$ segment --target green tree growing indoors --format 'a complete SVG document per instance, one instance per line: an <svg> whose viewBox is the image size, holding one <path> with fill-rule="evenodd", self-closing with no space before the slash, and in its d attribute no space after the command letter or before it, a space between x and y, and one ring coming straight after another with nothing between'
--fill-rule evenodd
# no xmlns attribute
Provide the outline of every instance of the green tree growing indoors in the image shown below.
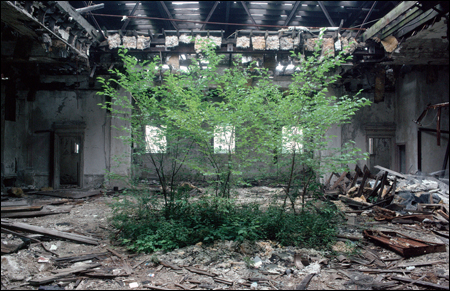
<svg viewBox="0 0 450 291"><path fill-rule="evenodd" d="M281 212L290 211L295 214L299 196L304 207L306 194L313 189L320 176L327 172L341 170L348 164L366 157L350 143L331 150L329 144L333 137L326 134L331 127L347 123L359 108L371 104L367 99L356 96L335 96L327 91L340 77L336 69L351 58L342 51L335 56L320 51L324 31L321 31L318 42L312 55L306 57L293 51L291 56L298 64L288 89L283 91L271 80L268 69L258 67L255 62L247 66L237 62L226 68L221 67L221 62L225 55L216 53L214 44L206 41L185 72L168 70L162 73L160 58L141 62L124 50L118 50L124 64L122 71L118 69L111 70L112 77L108 79L98 78L103 85L103 90L97 93L110 97L110 101L100 104L105 108L109 108L115 116L129 121L130 127L120 128L126 132L123 139L133 145L133 162L141 170L156 174L162 189L164 221L159 224L167 228L170 223L166 219L179 219L188 215L194 220L186 224L177 221L174 226L190 233L182 237L191 239L233 237L230 233L249 234L253 238L263 238L264 234L280 238L279 234L273 233L273 222L258 217L233 219L231 213L240 213L230 202L231 189L251 174L256 173L263 177L276 177L285 188ZM207 203L191 205L189 200L181 201L177 187L180 173L191 173L191 177L202 176L212 183L216 198L225 200L214 200L216 212L212 214L206 211L211 205ZM207 221L224 227L206 235ZM139 234L156 241L158 231L154 229L151 234ZM130 93L131 98L119 93L121 88ZM281 215L275 221L289 223ZM162 243L168 248L181 244L176 243L168 245ZM184 240L175 234L174 241ZM213 147L213 141L218 143L222 147ZM292 207L286 208L287 200ZM131 114L123 114L131 109ZM323 155L325 150L331 154ZM150 249L156 248L154 243Z"/></svg>

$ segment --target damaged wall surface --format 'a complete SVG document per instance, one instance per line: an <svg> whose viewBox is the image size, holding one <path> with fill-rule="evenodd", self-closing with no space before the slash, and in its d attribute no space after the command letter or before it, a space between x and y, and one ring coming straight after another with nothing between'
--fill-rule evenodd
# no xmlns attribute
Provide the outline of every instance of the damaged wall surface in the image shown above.
<svg viewBox="0 0 450 291"><path fill-rule="evenodd" d="M64 172L64 164L70 163L70 158L60 159L64 153L68 157L80 154L82 158L78 165L74 164L74 168L66 169L66 173L79 173L83 176L78 177L77 186L85 188L98 188L104 184L105 170L111 170L112 156L125 153L131 151L116 137L122 134L111 129L111 115L97 104L104 102L104 96L96 95L97 89L88 89L88 76L48 76L41 78L41 84L55 84L62 81L67 88L77 82L79 88L75 90L37 90L35 101L29 102L25 98L17 100L16 121L4 121L4 115L2 114L2 139L6 146L2 148L2 177L15 179L27 185L32 185L37 188L55 186L54 175L58 170ZM123 168L129 167L129 160L125 159L118 170L118 173L127 173ZM26 96L27 91L17 90L18 96ZM6 90L2 83L2 101ZM59 144L55 144L55 139L61 136ZM64 178L59 176L60 183L65 184ZM81 137L78 140L63 137ZM72 143L64 147L60 147L67 142ZM120 126L116 120L112 122ZM72 180L66 184L74 184ZM55 163L55 158L60 161Z"/></svg>

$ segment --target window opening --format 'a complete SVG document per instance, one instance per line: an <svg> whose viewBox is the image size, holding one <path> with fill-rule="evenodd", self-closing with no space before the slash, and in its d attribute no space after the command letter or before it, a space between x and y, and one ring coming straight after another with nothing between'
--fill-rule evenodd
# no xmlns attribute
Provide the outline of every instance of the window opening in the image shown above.
<svg viewBox="0 0 450 291"><path fill-rule="evenodd" d="M75 143L74 148L74 153L77 154L79 153L79 143Z"/></svg>
<svg viewBox="0 0 450 291"><path fill-rule="evenodd" d="M369 150L369 154L372 154L370 155L374 154L373 147L373 138L369 138L368 142Z"/></svg>
<svg viewBox="0 0 450 291"><path fill-rule="evenodd" d="M282 127L282 153L286 154L287 153L293 153L293 151L298 152L303 152L303 145L300 141L302 138L303 134L302 130L298 127L293 127L289 128L285 127Z"/></svg>
<svg viewBox="0 0 450 291"><path fill-rule="evenodd" d="M146 125L145 129L145 133L146 149L147 153L166 153L166 149L167 143L165 134L164 129L159 128L154 126Z"/></svg>
<svg viewBox="0 0 450 291"><path fill-rule="evenodd" d="M214 130L214 153L234 153L235 151L235 133L234 126L216 126Z"/></svg>

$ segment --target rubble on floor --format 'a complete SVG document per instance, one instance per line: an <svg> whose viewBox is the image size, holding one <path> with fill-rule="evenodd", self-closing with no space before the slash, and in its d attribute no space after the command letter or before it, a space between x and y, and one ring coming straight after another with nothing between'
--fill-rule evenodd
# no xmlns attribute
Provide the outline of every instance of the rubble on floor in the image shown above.
<svg viewBox="0 0 450 291"><path fill-rule="evenodd" d="M117 244L112 236L116 231L107 223L112 211L109 205L120 194L114 191L84 190L79 189L36 191L32 189L24 189L26 197L8 196L8 201L2 201L2 215L7 214L60 210L64 207L70 211L43 216L32 216L25 218L2 218L2 276L2 288L36 290L135 289L172 290L199 289L264 290L296 289L300 290L367 289L448 289L449 272L448 211L448 187L432 177L398 174L384 170L375 175L365 168L354 173L335 174L336 180L328 179L325 188L325 197L330 198L343 213L348 220L341 225L334 245L327 251L280 245L273 241L241 242L217 241L209 245L201 243L168 252L157 252L149 254L131 254ZM281 187L262 186L238 189L238 204L252 201L263 204L270 198L283 192ZM196 195L205 191L187 182L186 187ZM411 244L417 244L411 252Z"/></svg>

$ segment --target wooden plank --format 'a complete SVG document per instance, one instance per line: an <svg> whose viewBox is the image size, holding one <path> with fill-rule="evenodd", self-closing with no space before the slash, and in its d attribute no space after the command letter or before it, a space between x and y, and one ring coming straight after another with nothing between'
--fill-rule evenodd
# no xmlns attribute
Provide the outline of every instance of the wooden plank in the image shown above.
<svg viewBox="0 0 450 291"><path fill-rule="evenodd" d="M193 267L186 267L186 269L194 273L200 274L208 276L213 277L217 276L217 274L214 274L207 271L203 270Z"/></svg>
<svg viewBox="0 0 450 291"><path fill-rule="evenodd" d="M393 175L401 178L406 179L407 177L402 174L392 170L382 167L378 165L374 166L374 167L380 170L385 171Z"/></svg>
<svg viewBox="0 0 450 291"><path fill-rule="evenodd" d="M412 271L408 270L396 270L378 269L358 269L354 271L356 271L372 273L409 273Z"/></svg>
<svg viewBox="0 0 450 291"><path fill-rule="evenodd" d="M42 234L58 238L61 238L83 243L98 245L98 243L96 239L84 236L53 230L18 222L12 222L2 219L1 222L1 227L9 229L19 230L27 232Z"/></svg>
<svg viewBox="0 0 450 291"><path fill-rule="evenodd" d="M344 179L348 172L344 172L344 174L343 172L339 178L330 189L331 190L335 189L343 179Z"/></svg>
<svg viewBox="0 0 450 291"><path fill-rule="evenodd" d="M1 210L2 214L5 213L13 212L28 211L39 211L44 207L42 206L13 206L9 207L1 207Z"/></svg>
<svg viewBox="0 0 450 291"><path fill-rule="evenodd" d="M365 168L364 171L364 173L362 181L360 185L356 196L358 197L362 197L361 196L363 192L364 187L369 176L370 176L370 172L369 170Z"/></svg>
<svg viewBox="0 0 450 291"><path fill-rule="evenodd" d="M1 207L3 212L3 207L10 207L21 206L25 206L29 205L28 201L26 200L20 200L16 201L11 201L1 202Z"/></svg>
<svg viewBox="0 0 450 291"><path fill-rule="evenodd" d="M395 276L390 278L394 280L401 281L411 283L427 287L431 287L437 289L444 290L448 290L450 286L446 285L441 285L428 282L424 281L414 280L409 278L405 278L399 277L398 277Z"/></svg>
<svg viewBox="0 0 450 291"><path fill-rule="evenodd" d="M62 272L61 272L57 274L41 278L33 279L29 281L28 282L32 285L41 285L45 284L50 283L60 278L62 278L71 274L72 274L101 266L101 264L95 263L95 264L74 268L61 269Z"/></svg>
<svg viewBox="0 0 450 291"><path fill-rule="evenodd" d="M310 274L308 274L301 282L300 284L296 286L295 290L306 290L311 280L316 274L314 273Z"/></svg>
<svg viewBox="0 0 450 291"><path fill-rule="evenodd" d="M62 210L58 211L35 211L11 213L7 213L3 214L2 212L1 217L3 218L19 218L34 217L38 217L42 216L59 214L66 213L70 213L70 210Z"/></svg>
<svg viewBox="0 0 450 291"><path fill-rule="evenodd" d="M182 270L182 268L178 266L167 261L160 261L161 264L166 267L176 270Z"/></svg>
<svg viewBox="0 0 450 291"><path fill-rule="evenodd" d="M396 266L399 267L403 267L416 266L414 267L424 266L440 264L446 263L446 261L444 260L440 260L436 261L421 262L411 263L407 263Z"/></svg>
<svg viewBox="0 0 450 291"><path fill-rule="evenodd" d="M361 39L363 41L365 41L373 36L388 25L402 14L415 5L416 5L417 1L404 1L398 5L392 10L378 21L362 34Z"/></svg>
<svg viewBox="0 0 450 291"><path fill-rule="evenodd" d="M76 262L93 259L93 258L101 256L104 256L108 254L108 252L103 252L99 253L85 254L69 256L57 258L54 260L59 263L71 263Z"/></svg>
<svg viewBox="0 0 450 291"><path fill-rule="evenodd" d="M86 191L62 191L55 190L51 191L41 191L29 192L29 194L44 195L58 197L66 198L79 199L96 195L102 194L102 192L98 190Z"/></svg>

